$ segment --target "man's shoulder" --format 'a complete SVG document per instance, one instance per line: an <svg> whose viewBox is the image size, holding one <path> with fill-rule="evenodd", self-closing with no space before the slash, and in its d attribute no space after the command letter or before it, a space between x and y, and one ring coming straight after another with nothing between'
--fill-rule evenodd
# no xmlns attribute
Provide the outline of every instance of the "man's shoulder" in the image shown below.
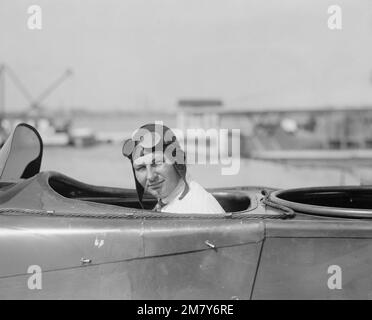
<svg viewBox="0 0 372 320"><path fill-rule="evenodd" d="M207 192L204 187L202 187L199 183L194 180L189 180L188 182L189 186L192 191L198 191Z"/></svg>
<svg viewBox="0 0 372 320"><path fill-rule="evenodd" d="M197 205L200 209L204 209L202 210L208 212L219 213L224 212L223 208L220 206L219 202L215 199L213 195L211 194L203 187L198 183L193 180L189 182L190 192L190 194L184 198L186 198L191 202L192 202Z"/></svg>
<svg viewBox="0 0 372 320"><path fill-rule="evenodd" d="M207 198L212 197L214 198L206 189L197 182L193 180L189 182L188 182L190 190L190 195L197 195L202 196Z"/></svg>

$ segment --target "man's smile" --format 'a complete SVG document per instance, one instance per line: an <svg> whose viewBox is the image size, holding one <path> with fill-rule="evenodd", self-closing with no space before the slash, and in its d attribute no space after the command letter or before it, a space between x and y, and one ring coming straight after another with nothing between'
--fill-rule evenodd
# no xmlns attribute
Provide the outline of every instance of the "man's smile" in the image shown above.
<svg viewBox="0 0 372 320"><path fill-rule="evenodd" d="M148 187L154 189L160 188L162 184L164 181L165 180L162 180L158 181L151 183L148 184Z"/></svg>

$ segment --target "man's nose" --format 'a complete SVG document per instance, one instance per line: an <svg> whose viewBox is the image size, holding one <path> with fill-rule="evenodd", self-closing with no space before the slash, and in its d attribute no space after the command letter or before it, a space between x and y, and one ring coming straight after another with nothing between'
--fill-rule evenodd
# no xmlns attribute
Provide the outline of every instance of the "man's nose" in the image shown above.
<svg viewBox="0 0 372 320"><path fill-rule="evenodd" d="M155 169L151 166L147 166L147 180L152 181L156 178L156 174Z"/></svg>

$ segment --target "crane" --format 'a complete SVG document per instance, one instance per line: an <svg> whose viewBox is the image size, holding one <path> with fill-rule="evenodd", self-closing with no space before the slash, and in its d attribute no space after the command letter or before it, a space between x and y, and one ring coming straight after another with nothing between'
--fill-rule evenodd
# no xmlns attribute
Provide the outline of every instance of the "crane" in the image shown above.
<svg viewBox="0 0 372 320"><path fill-rule="evenodd" d="M7 75L22 95L27 101L29 105L29 109L33 111L40 111L41 103L55 90L67 79L73 74L72 69L66 69L60 77L59 77L53 82L38 96L34 98L23 83L10 66L3 64L0 67L0 112L1 114L5 113L5 102L6 104L5 95L5 76Z"/></svg>
<svg viewBox="0 0 372 320"><path fill-rule="evenodd" d="M39 109L42 102L68 78L73 74L72 69L68 69L63 72L63 74L59 77L48 87L31 103L31 108L34 109Z"/></svg>

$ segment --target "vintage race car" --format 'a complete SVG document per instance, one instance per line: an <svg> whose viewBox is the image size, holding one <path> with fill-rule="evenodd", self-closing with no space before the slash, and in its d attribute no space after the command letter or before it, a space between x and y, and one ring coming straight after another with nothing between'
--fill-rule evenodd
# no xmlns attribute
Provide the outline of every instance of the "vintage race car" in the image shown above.
<svg viewBox="0 0 372 320"><path fill-rule="evenodd" d="M211 299L337 299L372 298L372 188L367 186L359 187L331 187L279 190L257 187L224 188L209 190L226 210L226 214L209 215L194 213L186 215L163 213L140 209L135 190L94 186L83 183L56 172L39 172L42 156L42 142L36 130L25 124L19 124L0 151L0 299ZM143 202L149 210L157 201L146 194Z"/></svg>

